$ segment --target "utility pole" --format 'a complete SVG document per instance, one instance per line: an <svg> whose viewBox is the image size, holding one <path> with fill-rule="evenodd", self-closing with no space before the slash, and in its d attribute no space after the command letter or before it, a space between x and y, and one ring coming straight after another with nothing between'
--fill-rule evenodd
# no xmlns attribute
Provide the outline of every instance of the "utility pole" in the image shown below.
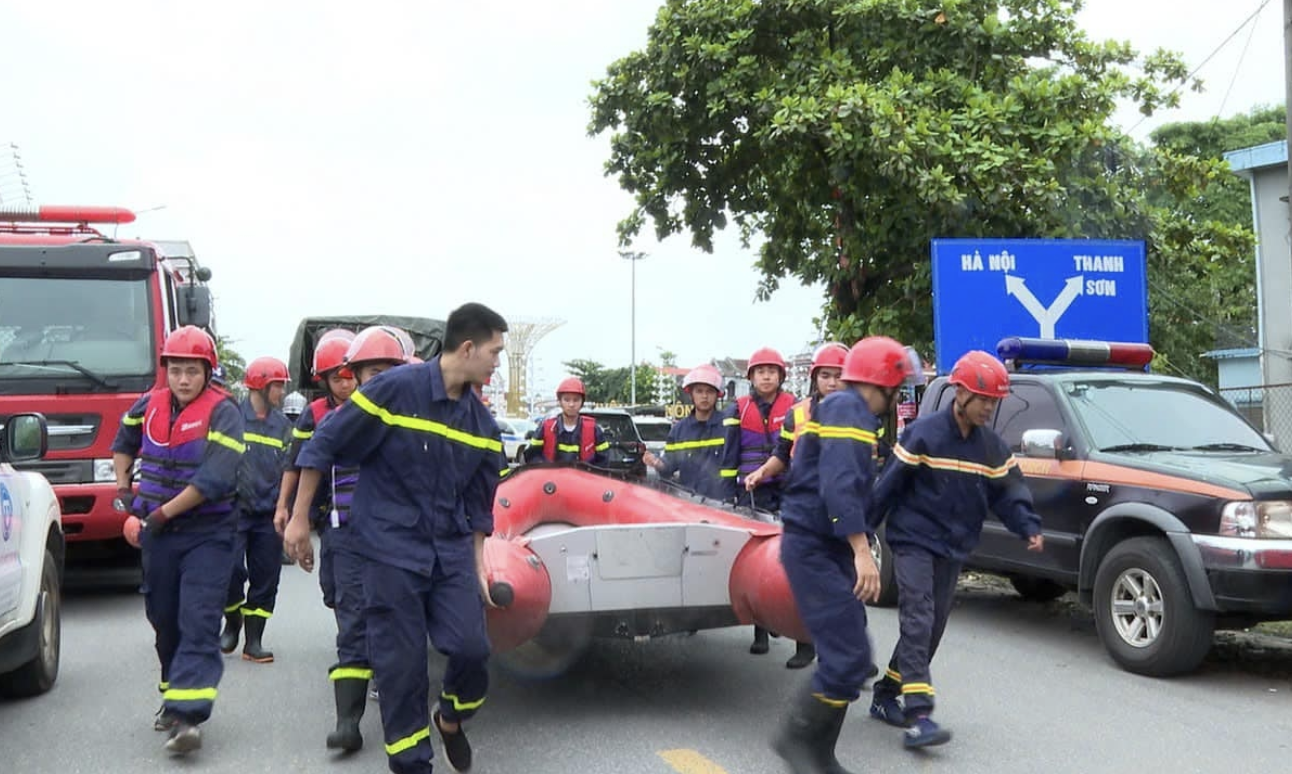
<svg viewBox="0 0 1292 774"><path fill-rule="evenodd" d="M631 262L632 269L631 274L631 332L630 355L631 359L630 370L630 405L635 407L637 403L636 398L636 385L637 365L635 355L635 305L636 301L635 284L635 268L637 261L644 259L647 254L643 252L620 251L620 257ZM1292 4L1292 0L1286 1Z"/></svg>

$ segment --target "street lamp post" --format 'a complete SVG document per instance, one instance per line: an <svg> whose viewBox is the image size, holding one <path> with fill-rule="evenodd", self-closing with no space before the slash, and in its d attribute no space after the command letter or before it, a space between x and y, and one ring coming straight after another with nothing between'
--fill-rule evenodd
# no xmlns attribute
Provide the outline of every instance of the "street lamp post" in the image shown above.
<svg viewBox="0 0 1292 774"><path fill-rule="evenodd" d="M636 403L636 375L637 367L635 355L635 303L636 299L635 288L635 270L636 262L645 258L647 254L643 252L625 251L619 251L620 258L630 261L632 269L631 274L631 332L630 355L631 359L630 368L630 404L635 407Z"/></svg>

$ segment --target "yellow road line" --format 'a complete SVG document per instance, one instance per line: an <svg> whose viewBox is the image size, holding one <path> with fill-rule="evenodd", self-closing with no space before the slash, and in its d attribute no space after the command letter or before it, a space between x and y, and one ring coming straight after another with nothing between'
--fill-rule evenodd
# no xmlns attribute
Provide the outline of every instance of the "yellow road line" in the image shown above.
<svg viewBox="0 0 1292 774"><path fill-rule="evenodd" d="M726 770L696 751L688 749L675 749L656 752L659 756L680 774L727 774Z"/></svg>

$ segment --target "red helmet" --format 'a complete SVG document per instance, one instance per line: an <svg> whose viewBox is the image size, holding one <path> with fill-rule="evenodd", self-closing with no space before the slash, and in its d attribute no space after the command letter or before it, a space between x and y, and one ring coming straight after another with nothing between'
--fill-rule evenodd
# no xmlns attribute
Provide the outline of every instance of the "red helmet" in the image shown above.
<svg viewBox="0 0 1292 774"><path fill-rule="evenodd" d="M846 345L835 342L828 342L819 346L813 353L809 376L813 377L818 369L824 367L843 368L849 351Z"/></svg>
<svg viewBox="0 0 1292 774"><path fill-rule="evenodd" d="M350 344L342 361L353 371L356 365L374 362L389 362L397 364L405 363L409 353L394 329L388 326L375 326L363 329Z"/></svg>
<svg viewBox="0 0 1292 774"><path fill-rule="evenodd" d="M769 347L765 347L757 350L750 356L747 369L747 378L751 378L754 370L759 366L770 365L779 368L784 379L786 371L786 365L784 359L777 350Z"/></svg>
<svg viewBox="0 0 1292 774"><path fill-rule="evenodd" d="M252 390L266 389L275 382L286 384L289 380L288 368L282 361L272 357L260 357L255 359L246 367L243 381L246 388Z"/></svg>
<svg viewBox="0 0 1292 774"><path fill-rule="evenodd" d="M216 344L212 336L202 329L188 324L173 331L165 340L160 357L163 365L168 358L199 360L207 362L213 371L218 365Z"/></svg>
<svg viewBox="0 0 1292 774"><path fill-rule="evenodd" d="M716 367L710 364L703 364L689 371L683 379L682 389L689 393L694 385L707 385L712 387L720 393L724 393L724 385L722 376Z"/></svg>
<svg viewBox="0 0 1292 774"><path fill-rule="evenodd" d="M315 380L320 382L330 371L339 370L340 375L347 377L353 375L344 367L344 359L350 343L355 337L352 331L342 329L334 329L323 334L317 341L313 355L312 373Z"/></svg>
<svg viewBox="0 0 1292 774"><path fill-rule="evenodd" d="M568 393L571 394L576 394L586 399L586 393L584 385L582 381L575 377L567 377L560 382L556 390L556 394L559 400L560 395Z"/></svg>
<svg viewBox="0 0 1292 774"><path fill-rule="evenodd" d="M890 338L882 336L871 336L858 341L849 351L844 363L842 377L845 382L865 383L888 388L896 388L912 376L912 367L907 351L900 343Z"/></svg>
<svg viewBox="0 0 1292 774"><path fill-rule="evenodd" d="M953 367L948 382L960 386L977 395L998 399L1006 397L1009 393L1009 375L1004 365L995 357L985 351L970 351L961 357Z"/></svg>

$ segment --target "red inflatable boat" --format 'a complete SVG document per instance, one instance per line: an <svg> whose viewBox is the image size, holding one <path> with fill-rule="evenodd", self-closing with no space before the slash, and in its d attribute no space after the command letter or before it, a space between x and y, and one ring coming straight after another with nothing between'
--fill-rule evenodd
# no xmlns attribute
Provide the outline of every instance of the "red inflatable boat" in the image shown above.
<svg viewBox="0 0 1292 774"><path fill-rule="evenodd" d="M501 606L488 612L489 632L495 653L505 653L555 630L578 630L588 637L638 638L755 623L783 636L809 642L779 560L780 527L760 514L566 465L532 465L516 469L499 485L494 505L495 533L485 542L485 559L493 599Z"/></svg>

